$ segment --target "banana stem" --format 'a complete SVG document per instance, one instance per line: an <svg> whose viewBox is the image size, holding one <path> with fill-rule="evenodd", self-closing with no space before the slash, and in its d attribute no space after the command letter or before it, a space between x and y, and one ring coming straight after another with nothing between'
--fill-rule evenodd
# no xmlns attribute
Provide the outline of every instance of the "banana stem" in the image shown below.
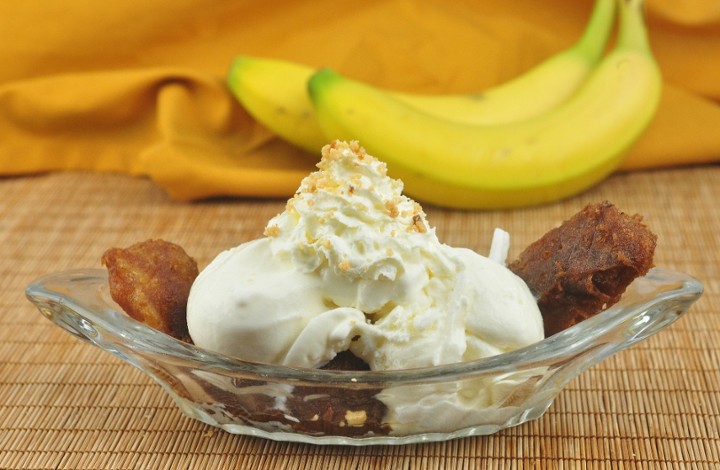
<svg viewBox="0 0 720 470"><path fill-rule="evenodd" d="M613 26L616 0L596 0L588 24L580 38L573 47L592 60L597 61L601 58L605 50L607 39Z"/></svg>
<svg viewBox="0 0 720 470"><path fill-rule="evenodd" d="M643 0L618 0L619 5L620 21L618 37L618 47L629 49L648 54L651 54L651 50L644 20L643 11Z"/></svg>

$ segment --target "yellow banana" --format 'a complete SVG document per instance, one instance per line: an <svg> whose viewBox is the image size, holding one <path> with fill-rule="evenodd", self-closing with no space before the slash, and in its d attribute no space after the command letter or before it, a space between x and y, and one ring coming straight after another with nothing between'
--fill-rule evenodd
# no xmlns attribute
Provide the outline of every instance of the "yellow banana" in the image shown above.
<svg viewBox="0 0 720 470"><path fill-rule="evenodd" d="M552 56L520 76L506 83L480 93L439 95L429 95L391 92L398 99L416 108L437 116L460 122L477 123L493 123L512 122L529 118L554 107L569 97L584 81L602 56L611 30L614 16L614 0L596 0L591 17L580 39L572 46ZM317 153L327 141L315 119L312 104L307 94L307 80L316 72L314 68L291 62L238 55L231 66L227 79L230 89L247 111L259 122L284 139L313 153Z"/></svg>
<svg viewBox="0 0 720 470"><path fill-rule="evenodd" d="M391 173L405 181L407 192L416 198L439 205L462 208L507 208L543 203L574 194L600 181L617 167L625 151L643 131L653 116L659 100L662 83L659 70L650 51L642 15L642 0L618 0L620 8L619 36L615 48L606 55L581 87L571 98L552 110L522 122L493 125L472 125L456 123L421 112L381 90L343 77L330 70L319 71L309 80L309 90L317 118L327 138L356 139L372 154L388 163Z"/></svg>

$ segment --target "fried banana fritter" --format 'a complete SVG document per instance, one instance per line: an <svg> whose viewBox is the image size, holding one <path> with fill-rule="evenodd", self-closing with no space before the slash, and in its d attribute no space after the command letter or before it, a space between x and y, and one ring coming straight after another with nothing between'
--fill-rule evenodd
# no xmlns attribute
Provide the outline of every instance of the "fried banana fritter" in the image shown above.
<svg viewBox="0 0 720 470"><path fill-rule="evenodd" d="M186 305L190 289L198 273L197 263L178 245L162 240L147 240L123 249L119 248L108 249L102 256L102 264L108 268L110 292L112 297L131 317L152 327L184 341L190 341L186 319Z"/></svg>
<svg viewBox="0 0 720 470"><path fill-rule="evenodd" d="M657 237L642 222L642 217L638 215L630 216L620 211L609 202L589 205L558 227L551 230L524 250L508 267L525 281L536 298L544 320L546 337L554 334L598 313L618 301L630 283L636 278L645 274L653 265L653 258Z"/></svg>

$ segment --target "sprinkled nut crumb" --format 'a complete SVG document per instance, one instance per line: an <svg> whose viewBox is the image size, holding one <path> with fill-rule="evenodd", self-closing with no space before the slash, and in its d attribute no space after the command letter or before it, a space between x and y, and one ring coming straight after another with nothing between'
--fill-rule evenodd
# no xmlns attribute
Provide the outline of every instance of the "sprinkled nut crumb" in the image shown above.
<svg viewBox="0 0 720 470"><path fill-rule="evenodd" d="M413 216L413 223L411 227L408 229L411 231L415 231L419 233L425 233L427 232L427 228L424 223L422 219L422 215L417 214Z"/></svg>
<svg viewBox="0 0 720 470"><path fill-rule="evenodd" d="M389 200L385 202L385 206L388 211L389 215L393 218L397 218L399 214L399 211L397 205L395 201Z"/></svg>
<svg viewBox="0 0 720 470"><path fill-rule="evenodd" d="M275 237L279 236L280 232L280 228L276 225L266 226L264 233L265 236L270 237Z"/></svg>
<svg viewBox="0 0 720 470"><path fill-rule="evenodd" d="M367 415L365 410L361 410L357 411L347 410L345 414L345 420L349 426L354 427L361 427L366 423L367 419Z"/></svg>

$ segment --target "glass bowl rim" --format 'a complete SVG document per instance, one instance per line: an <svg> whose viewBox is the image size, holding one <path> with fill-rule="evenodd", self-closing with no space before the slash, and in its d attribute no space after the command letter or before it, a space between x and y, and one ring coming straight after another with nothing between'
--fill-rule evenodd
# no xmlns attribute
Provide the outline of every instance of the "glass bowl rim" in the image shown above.
<svg viewBox="0 0 720 470"><path fill-rule="evenodd" d="M669 287L655 296L629 300L625 294L619 302L602 312L574 326L526 347L498 355L471 361L415 369L372 371L344 371L302 368L246 361L214 352L174 338L133 319L111 300L109 290L103 300L109 309L95 312L73 298L71 293L62 293L48 286L59 283L83 283L87 286L96 285L100 289L107 285L107 271L103 269L76 269L47 274L38 278L27 286L25 293L29 300L39 306L44 302L59 304L90 324L90 328L101 329L127 341L122 345L140 354L161 352L166 355L190 361L197 365L197 369L227 374L252 374L269 379L330 384L376 385L384 383L403 384L437 382L463 378L473 375L507 373L539 366L576 355L587 347L596 345L596 340L627 320L675 298L686 298L694 302L703 292L703 284L691 275L660 268L653 268L644 276L635 280L628 290L639 284L654 282ZM640 331L636 340L649 336Z"/></svg>

